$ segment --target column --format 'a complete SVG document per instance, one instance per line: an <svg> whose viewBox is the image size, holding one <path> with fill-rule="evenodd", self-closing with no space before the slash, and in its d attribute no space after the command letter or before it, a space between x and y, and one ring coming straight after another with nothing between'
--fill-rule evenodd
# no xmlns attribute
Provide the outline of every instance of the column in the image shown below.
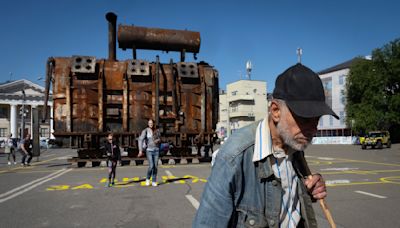
<svg viewBox="0 0 400 228"><path fill-rule="evenodd" d="M18 135L17 116L18 118L17 108L17 104L11 104L10 107L10 133L12 134L12 138L16 138L20 137Z"/></svg>
<svg viewBox="0 0 400 228"><path fill-rule="evenodd" d="M30 105L30 115L31 113L30 118L30 134L32 138L33 136L33 109L38 107L36 106L38 105Z"/></svg>

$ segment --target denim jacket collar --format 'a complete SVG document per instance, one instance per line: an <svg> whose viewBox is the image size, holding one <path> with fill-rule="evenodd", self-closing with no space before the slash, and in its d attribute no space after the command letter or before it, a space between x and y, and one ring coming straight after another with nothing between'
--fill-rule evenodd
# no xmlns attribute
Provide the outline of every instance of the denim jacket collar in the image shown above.
<svg viewBox="0 0 400 228"><path fill-rule="evenodd" d="M263 159L259 161L258 160L258 165L259 169L258 176L259 179L266 179L271 178L274 174L274 173L271 166L271 156L273 155L270 155Z"/></svg>

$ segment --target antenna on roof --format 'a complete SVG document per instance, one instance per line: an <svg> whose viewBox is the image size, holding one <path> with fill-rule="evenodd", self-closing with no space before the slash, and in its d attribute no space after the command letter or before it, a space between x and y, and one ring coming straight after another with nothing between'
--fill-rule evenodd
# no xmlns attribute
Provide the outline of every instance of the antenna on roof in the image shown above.
<svg viewBox="0 0 400 228"><path fill-rule="evenodd" d="M297 48L296 52L298 57L298 63L301 63L302 49L303 48Z"/></svg>
<svg viewBox="0 0 400 228"><path fill-rule="evenodd" d="M251 80L251 76L252 64L250 60L249 59L246 63L247 78L250 80Z"/></svg>

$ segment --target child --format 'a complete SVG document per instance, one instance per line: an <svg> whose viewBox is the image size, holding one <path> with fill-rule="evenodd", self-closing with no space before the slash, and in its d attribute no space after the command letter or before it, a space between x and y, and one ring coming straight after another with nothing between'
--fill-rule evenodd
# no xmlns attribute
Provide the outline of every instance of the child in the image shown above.
<svg viewBox="0 0 400 228"><path fill-rule="evenodd" d="M117 162L121 160L120 149L118 145L113 140L113 133L109 133L107 137L107 142L105 146L106 151L107 155L107 165L109 169L109 175L108 179L109 179L107 186L111 187L115 184L114 180L116 175L116 170Z"/></svg>

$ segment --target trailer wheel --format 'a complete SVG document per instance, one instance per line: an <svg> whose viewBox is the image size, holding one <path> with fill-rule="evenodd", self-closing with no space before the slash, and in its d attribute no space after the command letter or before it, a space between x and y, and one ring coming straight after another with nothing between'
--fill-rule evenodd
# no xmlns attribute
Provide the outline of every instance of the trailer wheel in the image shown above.
<svg viewBox="0 0 400 228"><path fill-rule="evenodd" d="M97 161L93 161L92 163L92 167L96 167L100 166L101 162Z"/></svg>
<svg viewBox="0 0 400 228"><path fill-rule="evenodd" d="M77 162L77 165L79 168L84 167L86 166L86 162Z"/></svg>

